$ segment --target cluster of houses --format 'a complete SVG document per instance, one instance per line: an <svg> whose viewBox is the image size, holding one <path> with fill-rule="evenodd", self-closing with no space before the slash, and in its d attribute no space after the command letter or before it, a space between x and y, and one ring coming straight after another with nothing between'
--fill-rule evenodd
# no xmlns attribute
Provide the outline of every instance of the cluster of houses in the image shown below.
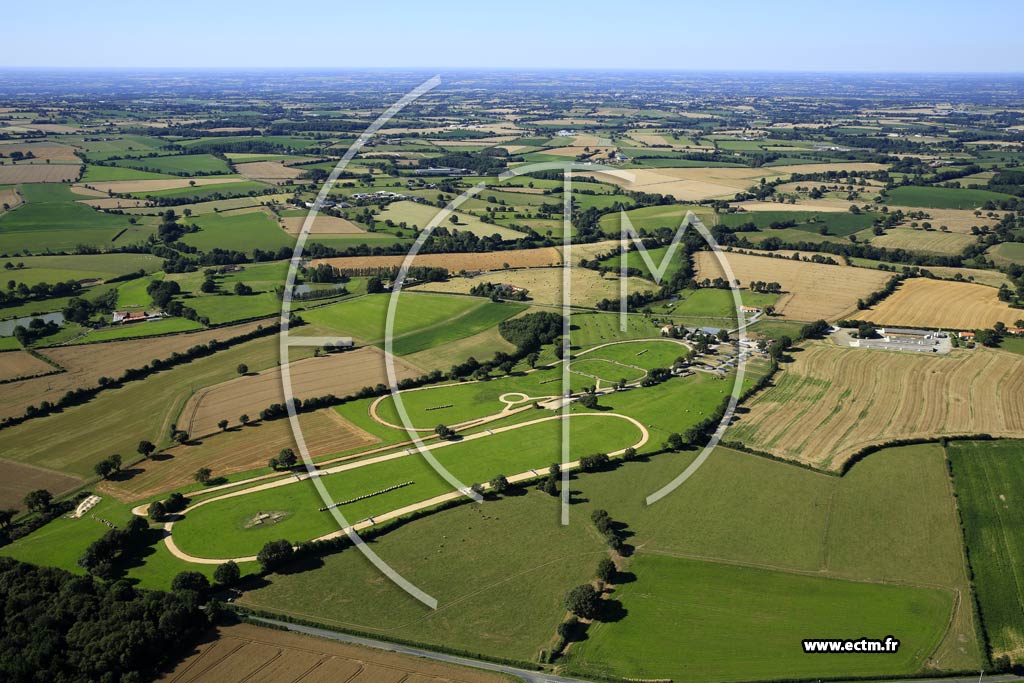
<svg viewBox="0 0 1024 683"><path fill-rule="evenodd" d="M325 200L320 204L321 208L351 208L351 205L343 202L336 202L332 200ZM305 208L310 209L314 208L316 202L306 201L304 204Z"/></svg>
<svg viewBox="0 0 1024 683"><path fill-rule="evenodd" d="M966 341L971 341L973 342L976 336L975 332L971 331L961 331L957 333L957 338ZM1015 336L1024 336L1024 328L1014 326L1016 327L1007 327L1004 333Z"/></svg>
<svg viewBox="0 0 1024 683"><path fill-rule="evenodd" d="M349 199L359 202L366 201L372 202L405 200L422 201L422 198L385 190L380 190L368 193L355 193L350 195ZM335 208L344 209L353 208L352 204L345 202L336 202L332 200L324 200L320 206L322 209L327 208ZM311 201L306 201L303 203L306 209L311 209L315 206L315 202Z"/></svg>
<svg viewBox="0 0 1024 683"><path fill-rule="evenodd" d="M354 193L349 198L356 201L393 201L410 199L418 202L422 198L384 190L380 190L375 192L365 193Z"/></svg>
<svg viewBox="0 0 1024 683"><path fill-rule="evenodd" d="M415 169L411 172L415 175L422 176L457 176L470 175L473 173L471 169L465 168L441 167L432 167L434 168Z"/></svg>

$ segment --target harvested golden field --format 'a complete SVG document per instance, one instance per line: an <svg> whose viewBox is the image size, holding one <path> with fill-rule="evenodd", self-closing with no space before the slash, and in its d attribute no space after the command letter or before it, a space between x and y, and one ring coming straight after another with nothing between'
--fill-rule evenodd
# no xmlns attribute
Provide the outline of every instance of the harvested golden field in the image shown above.
<svg viewBox="0 0 1024 683"><path fill-rule="evenodd" d="M598 242L575 244L571 245L571 258L575 266L582 259L590 260L613 252L618 254L621 244L619 240L605 240ZM553 247L564 257L565 246Z"/></svg>
<svg viewBox="0 0 1024 683"><path fill-rule="evenodd" d="M96 198L79 200L79 203L88 205L98 209L111 209L134 208L143 207L147 205L147 200L111 197L98 197Z"/></svg>
<svg viewBox="0 0 1024 683"><path fill-rule="evenodd" d="M1011 308L1005 303L998 300L997 289L983 285L925 278L914 278L904 281L894 293L870 309L857 312L852 318L871 321L878 324L955 329L973 329L988 328L1001 321L1010 326L1018 319L1024 317L1024 311Z"/></svg>
<svg viewBox="0 0 1024 683"><path fill-rule="evenodd" d="M942 232L938 230L927 231L922 229L904 228L894 228L889 230L883 235L870 237L871 244L875 246L890 249L898 249L947 255L959 255L964 248L976 242L977 238L971 235L953 232Z"/></svg>
<svg viewBox="0 0 1024 683"><path fill-rule="evenodd" d="M236 425L238 416L244 413L255 419L261 410L274 403L285 403L285 398L280 368L275 367L259 373L254 373L200 390L189 399L179 418L179 426L195 437L214 433L219 430L217 423L224 418ZM293 396L303 399L333 394L340 397L354 393L364 387L387 382L384 352L375 347L364 347L352 351L291 362L290 372ZM421 370L396 357L395 368L399 380L423 375Z"/></svg>
<svg viewBox="0 0 1024 683"><path fill-rule="evenodd" d="M289 420L283 419L239 427L234 416L228 432L211 435L185 445L175 446L125 469L124 474L98 484L99 490L124 502L134 502L194 484L194 472L201 467L209 467L216 476L225 476L266 467L269 460L287 447L299 453ZM300 428L310 454L315 459L378 443L378 439L343 418L332 408L299 415Z"/></svg>
<svg viewBox="0 0 1024 683"><path fill-rule="evenodd" d="M976 216L973 211L964 209L944 209L897 206L889 206L890 212L901 210L906 214L913 212L925 211L930 217L916 221L920 223L929 222L937 229L943 226L948 227L951 232L969 234L974 226L980 227L993 225L998 221L984 215Z"/></svg>
<svg viewBox="0 0 1024 683"><path fill-rule="evenodd" d="M89 187L105 194L109 191L119 194L142 192L152 192L189 187L190 185L201 186L241 182L245 182L246 178L236 177L212 176L214 177L178 178L98 182L89 183Z"/></svg>
<svg viewBox="0 0 1024 683"><path fill-rule="evenodd" d="M946 279L954 279L958 273L962 279L980 284L998 288L1004 284L1010 286L1009 278L1002 272L995 270L988 270L968 268L933 266L928 266L925 269L937 276Z"/></svg>
<svg viewBox="0 0 1024 683"><path fill-rule="evenodd" d="M101 377L119 377L125 369L142 366L154 359L168 357L175 351L182 352L194 345L207 343L212 339L226 340L252 330L261 325L272 325L273 321L257 321L229 327L161 337L94 344L40 349L41 354L65 368L67 372L5 384L0 395L0 418L23 414L26 406L46 400L56 402L68 391L76 388L96 386Z"/></svg>
<svg viewBox="0 0 1024 683"><path fill-rule="evenodd" d="M34 164L47 163L81 165L81 160L75 154L75 148L68 145L46 142L38 143L25 143L5 144L0 147L0 153L9 157L13 152L20 152L24 154L32 153L35 157L29 161Z"/></svg>
<svg viewBox="0 0 1024 683"><path fill-rule="evenodd" d="M576 175L615 183L631 190L670 195L681 201L690 201L714 198L729 198L759 182L761 178L787 177L792 173L812 173L833 170L861 171L884 169L883 165L872 163L851 163L815 164L754 168L704 167L678 168L640 169L606 172L583 172ZM630 173L634 179L629 180Z"/></svg>
<svg viewBox="0 0 1024 683"><path fill-rule="evenodd" d="M311 235L343 234L364 234L367 232L347 219L327 215L318 213L310 232ZM287 217L281 219L284 229L291 235L299 235L306 217Z"/></svg>
<svg viewBox="0 0 1024 683"><path fill-rule="evenodd" d="M53 183L73 181L80 177L81 165L63 164L27 164L21 163L15 165L7 164L0 166L0 185L8 185L24 183Z"/></svg>
<svg viewBox="0 0 1024 683"><path fill-rule="evenodd" d="M506 284L527 289L531 300L539 304L561 304L563 295L563 267L513 270L487 273L471 278L457 277L445 282L433 282L422 285L419 289L438 292L468 294L471 288L483 283ZM620 278L613 276L602 277L598 271L575 267L570 269L571 277L571 301L573 305L592 307L603 299L616 299L620 292ZM628 292L647 291L654 289L655 284L639 278L627 278Z"/></svg>
<svg viewBox="0 0 1024 683"><path fill-rule="evenodd" d="M259 161L235 164L235 168L238 173L249 179L281 184L302 175L303 170L284 165L281 161Z"/></svg>
<svg viewBox="0 0 1024 683"><path fill-rule="evenodd" d="M14 187L0 190L0 213L4 210L2 206L6 204L9 208L14 208L22 203L21 196Z"/></svg>
<svg viewBox="0 0 1024 683"><path fill-rule="evenodd" d="M29 353L25 351L11 351L0 353L0 381L6 381L21 377L30 377L51 372L56 372L57 369Z"/></svg>
<svg viewBox="0 0 1024 683"><path fill-rule="evenodd" d="M511 268L525 268L554 266L562 264L562 258L557 248L545 247L544 248L478 253L424 254L416 255L413 266L443 267L454 273L463 270L498 270L504 268L506 264ZM395 268L401 266L405 256L361 256L359 257L339 257L313 260L313 267L325 262L340 269Z"/></svg>
<svg viewBox="0 0 1024 683"><path fill-rule="evenodd" d="M751 448L825 469L838 470L858 449L895 439L988 433L994 436L1024 437L1024 356L989 349L955 350L947 356L840 347L821 341L793 354L796 361L787 365L772 385L745 404L747 409L727 432L726 441L737 441Z"/></svg>
<svg viewBox="0 0 1024 683"><path fill-rule="evenodd" d="M96 198L107 198L109 194L96 189L91 186L80 183L73 183L70 188L72 193L85 197Z"/></svg>
<svg viewBox="0 0 1024 683"><path fill-rule="evenodd" d="M379 650L283 631L262 628L249 624L238 624L218 628L218 637L197 647L197 652L180 662L175 669L157 680L168 683L310 683L508 683L509 679L503 675L436 662L422 658Z"/></svg>
<svg viewBox="0 0 1024 683"><path fill-rule="evenodd" d="M725 257L742 287L747 287L751 281L779 282L785 292L776 305L776 313L786 318L804 321L823 319L831 321L846 317L856 310L858 300L882 288L891 275L885 272L847 266L820 264L781 258L776 258L726 252ZM710 250L696 253L694 258L698 279L725 277L717 258Z"/></svg>
<svg viewBox="0 0 1024 683"><path fill-rule="evenodd" d="M77 477L21 463L0 459L0 509L23 509L23 499L26 494L37 489L45 489L57 496L80 486L84 482Z"/></svg>

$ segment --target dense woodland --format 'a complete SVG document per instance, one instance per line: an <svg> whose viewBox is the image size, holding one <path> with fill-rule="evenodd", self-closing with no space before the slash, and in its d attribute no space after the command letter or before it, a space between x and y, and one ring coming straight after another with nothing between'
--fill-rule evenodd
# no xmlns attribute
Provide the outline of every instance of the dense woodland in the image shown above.
<svg viewBox="0 0 1024 683"><path fill-rule="evenodd" d="M126 582L105 583L52 568L42 568L0 557L0 614L3 636L0 640L0 679L14 683L137 683L152 679L162 669L176 662L210 628L207 616L199 607L199 596L187 590L170 593L136 589Z"/></svg>

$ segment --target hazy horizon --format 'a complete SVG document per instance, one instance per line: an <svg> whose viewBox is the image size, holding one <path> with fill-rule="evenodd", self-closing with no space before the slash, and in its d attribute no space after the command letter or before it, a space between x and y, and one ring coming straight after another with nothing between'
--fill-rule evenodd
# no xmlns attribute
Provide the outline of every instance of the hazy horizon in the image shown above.
<svg viewBox="0 0 1024 683"><path fill-rule="evenodd" d="M373 4L313 5L305 14L283 15L281 5L264 0L212 3L182 0L172 7L147 7L121 0L106 2L101 10L67 0L55 0L47 6L45 51L40 49L37 9L14 4L4 12L8 30L0 47L2 68L202 68L212 64L219 68L404 68L411 64L431 63L433 69L459 69L461 64L484 69L577 69L864 73L1024 73L1024 55L1018 49L1017 28L1024 23L1024 6L1005 0L976 3L967 11L960 5L912 0L900 3L866 0L851 8L800 0L771 7L748 0L736 0L728 5L681 4L660 0L628 5L599 0L577 6L522 0L513 6L492 8L461 0L429 4L398 1L383 11Z"/></svg>

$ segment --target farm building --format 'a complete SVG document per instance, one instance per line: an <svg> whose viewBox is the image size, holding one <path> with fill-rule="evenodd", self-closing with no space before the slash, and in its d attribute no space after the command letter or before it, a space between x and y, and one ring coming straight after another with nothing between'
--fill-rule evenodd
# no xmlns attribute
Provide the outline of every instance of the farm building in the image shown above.
<svg viewBox="0 0 1024 683"><path fill-rule="evenodd" d="M151 313L143 311L114 311L112 315L112 323L117 324L123 324L137 322L141 322L149 320L156 320L162 318L161 313Z"/></svg>
<svg viewBox="0 0 1024 683"><path fill-rule="evenodd" d="M759 314L763 311L760 307L748 306L744 305L740 306L740 310L743 314L750 315L754 315Z"/></svg>
<svg viewBox="0 0 1024 683"><path fill-rule="evenodd" d="M975 337L975 333L971 331L960 331L957 335L959 339L961 339L973 341Z"/></svg>
<svg viewBox="0 0 1024 683"><path fill-rule="evenodd" d="M888 327L890 328L878 328L877 331L884 341L913 341L925 339L940 338L947 338L947 333L940 331L934 331L918 329Z"/></svg>

